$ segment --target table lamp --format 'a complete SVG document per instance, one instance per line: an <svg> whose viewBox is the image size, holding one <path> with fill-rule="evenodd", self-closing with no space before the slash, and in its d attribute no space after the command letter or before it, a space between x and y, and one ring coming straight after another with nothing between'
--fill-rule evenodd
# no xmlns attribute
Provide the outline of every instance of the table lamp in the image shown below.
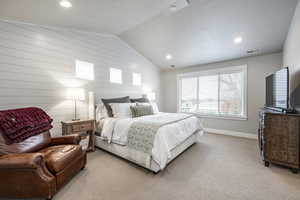
<svg viewBox="0 0 300 200"><path fill-rule="evenodd" d="M74 119L71 120L73 121L78 121L81 119L77 118L77 101L84 101L85 99L84 89L80 88L69 88L68 93L68 99L70 99L74 101L75 109L74 115Z"/></svg>

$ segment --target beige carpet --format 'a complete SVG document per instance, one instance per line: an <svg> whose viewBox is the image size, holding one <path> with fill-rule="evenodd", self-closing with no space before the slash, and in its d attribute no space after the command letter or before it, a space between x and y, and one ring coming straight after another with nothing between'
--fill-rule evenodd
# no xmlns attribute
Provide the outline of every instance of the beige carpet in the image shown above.
<svg viewBox="0 0 300 200"><path fill-rule="evenodd" d="M265 168L259 156L256 141L226 136L207 134L201 138L199 143L193 146L181 155L174 161L162 172L156 175L148 171L121 159L99 150L88 155L88 164L86 169L78 175L55 196L54 200L168 200L279 200L300 200L300 175L292 174L290 170L274 166L272 164L270 168Z"/></svg>

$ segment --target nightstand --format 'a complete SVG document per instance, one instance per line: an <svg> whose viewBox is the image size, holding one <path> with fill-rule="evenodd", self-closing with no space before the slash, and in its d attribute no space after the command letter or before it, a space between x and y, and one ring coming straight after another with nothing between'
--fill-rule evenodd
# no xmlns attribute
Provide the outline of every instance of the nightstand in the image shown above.
<svg viewBox="0 0 300 200"><path fill-rule="evenodd" d="M95 151L95 120L91 119L92 120L87 120L69 121L62 121L62 135L79 134L80 134L82 138L87 138L85 137L89 136L89 140L88 144L87 151Z"/></svg>

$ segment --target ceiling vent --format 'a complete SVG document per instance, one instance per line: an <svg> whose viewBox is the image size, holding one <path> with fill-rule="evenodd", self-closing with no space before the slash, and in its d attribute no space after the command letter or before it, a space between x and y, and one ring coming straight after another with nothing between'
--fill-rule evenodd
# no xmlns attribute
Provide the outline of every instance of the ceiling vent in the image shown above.
<svg viewBox="0 0 300 200"><path fill-rule="evenodd" d="M170 6L170 11L173 12L178 12L178 11L183 9L184 8L188 7L190 4L191 3L190 0L178 0L174 1Z"/></svg>
<svg viewBox="0 0 300 200"><path fill-rule="evenodd" d="M251 54L249 55L254 54L255 54L259 53L259 49L249 49L248 51L247 49L247 54Z"/></svg>

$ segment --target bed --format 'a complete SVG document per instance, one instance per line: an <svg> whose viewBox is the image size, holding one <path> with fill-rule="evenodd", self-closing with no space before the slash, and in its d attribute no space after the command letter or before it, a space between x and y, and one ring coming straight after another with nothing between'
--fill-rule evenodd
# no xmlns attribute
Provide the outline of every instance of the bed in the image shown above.
<svg viewBox="0 0 300 200"><path fill-rule="evenodd" d="M188 148L197 142L199 138L203 133L203 129L199 118L191 114L177 113L170 113L156 112L150 115L141 116L133 118L128 116L116 117L98 117L97 113L100 109L96 109L96 118L98 129L96 134L95 145L99 148L125 159L156 173L164 169L174 159ZM101 105L97 105L98 108Z"/></svg>

